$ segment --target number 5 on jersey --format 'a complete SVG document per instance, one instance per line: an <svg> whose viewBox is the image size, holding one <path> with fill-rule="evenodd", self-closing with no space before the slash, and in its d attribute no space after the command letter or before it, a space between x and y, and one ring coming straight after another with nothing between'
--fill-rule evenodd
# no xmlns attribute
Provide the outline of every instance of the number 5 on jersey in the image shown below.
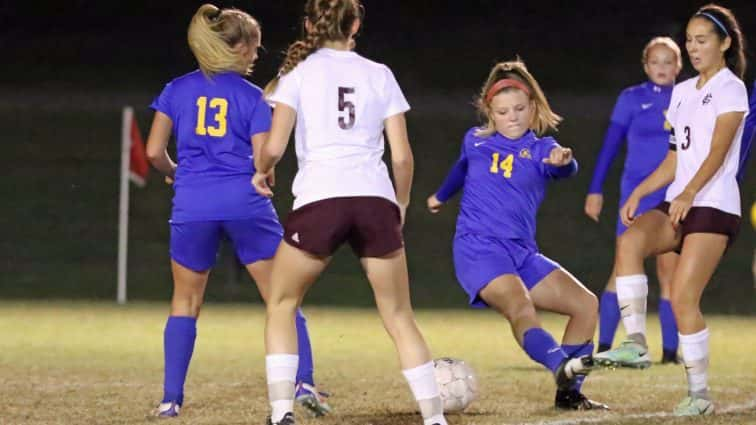
<svg viewBox="0 0 756 425"><path fill-rule="evenodd" d="M208 100L206 96L201 96L196 100L197 110L197 125L195 129L196 134L204 136L208 135L212 137L221 137L225 136L227 129L227 122L226 118L228 109L228 101L224 98L211 98L209 104L209 109L217 110L213 117L216 123L216 126L206 126L206 118L208 106Z"/></svg>
<svg viewBox="0 0 756 425"><path fill-rule="evenodd" d="M503 171L503 176L506 178L511 178L512 174L514 157L511 153L505 157L505 159L499 162L500 157L500 153L492 153L492 163L489 171L494 174L498 174L500 170Z"/></svg>
<svg viewBox="0 0 756 425"><path fill-rule="evenodd" d="M354 103L350 100L346 99L346 96L355 93L355 87L338 87L338 109L340 113L345 113L344 116L338 116L338 126L343 130L349 130L354 126L356 117L355 116L356 112Z"/></svg>

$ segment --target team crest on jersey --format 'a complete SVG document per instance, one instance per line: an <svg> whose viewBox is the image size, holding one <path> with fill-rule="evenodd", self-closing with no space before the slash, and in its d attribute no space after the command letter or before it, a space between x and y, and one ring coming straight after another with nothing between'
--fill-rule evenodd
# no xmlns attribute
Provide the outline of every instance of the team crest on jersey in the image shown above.
<svg viewBox="0 0 756 425"><path fill-rule="evenodd" d="M703 98L702 103L702 105L706 105L710 102L712 98L712 94L710 93L709 93Z"/></svg>
<svg viewBox="0 0 756 425"><path fill-rule="evenodd" d="M519 157L522 158L528 159L532 159L529 149L525 148L523 148L519 153Z"/></svg>

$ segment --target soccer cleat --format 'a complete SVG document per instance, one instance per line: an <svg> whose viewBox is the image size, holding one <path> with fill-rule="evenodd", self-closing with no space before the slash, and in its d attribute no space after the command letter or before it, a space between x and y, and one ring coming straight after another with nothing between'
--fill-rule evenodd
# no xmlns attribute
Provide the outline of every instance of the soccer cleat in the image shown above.
<svg viewBox="0 0 756 425"><path fill-rule="evenodd" d="M593 358L596 364L606 367L622 367L644 369L651 366L651 362L649 357L647 348L631 340L628 340L623 342L615 349L596 354Z"/></svg>
<svg viewBox="0 0 756 425"><path fill-rule="evenodd" d="M171 401L169 402L163 402L159 404L157 408L153 412L153 416L161 418L165 418L178 417L181 406L175 401Z"/></svg>
<svg viewBox="0 0 756 425"><path fill-rule="evenodd" d="M675 416L696 416L711 415L715 413L714 404L709 400L696 397L687 396L680 402L673 412Z"/></svg>
<svg viewBox="0 0 756 425"><path fill-rule="evenodd" d="M676 350L675 351L671 350L665 350L664 349L662 358L660 362L662 364L680 364L681 362Z"/></svg>
<svg viewBox="0 0 756 425"><path fill-rule="evenodd" d="M560 364L555 374L557 388L561 390L567 390L571 387L578 375L587 375L594 367L593 357L590 355L585 355L580 357L567 359Z"/></svg>
<svg viewBox="0 0 756 425"><path fill-rule="evenodd" d="M303 382L300 382L297 386L296 390L295 401L302 406L307 409L310 414L315 417L321 417L331 412L331 409L326 400L329 394L320 392L313 386Z"/></svg>
<svg viewBox="0 0 756 425"><path fill-rule="evenodd" d="M611 349L611 345L609 344L599 344L596 352L599 353L607 351Z"/></svg>
<svg viewBox="0 0 756 425"><path fill-rule="evenodd" d="M555 408L565 410L609 410L609 407L605 404L591 400L577 390L557 390L555 401Z"/></svg>
<svg viewBox="0 0 756 425"><path fill-rule="evenodd" d="M295 425L295 423L294 416L292 412L287 412L281 420L277 422L272 422L272 420L270 416L267 418L266 425Z"/></svg>

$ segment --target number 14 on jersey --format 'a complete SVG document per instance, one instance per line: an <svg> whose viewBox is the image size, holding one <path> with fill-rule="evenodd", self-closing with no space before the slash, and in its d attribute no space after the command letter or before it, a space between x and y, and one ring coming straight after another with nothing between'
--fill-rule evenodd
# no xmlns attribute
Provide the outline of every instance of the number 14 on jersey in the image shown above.
<svg viewBox="0 0 756 425"><path fill-rule="evenodd" d="M498 152L492 154L492 162L489 171L494 174L498 174L502 170L504 178L511 178L512 174L514 157L511 153L507 155L504 159L500 161L500 155Z"/></svg>

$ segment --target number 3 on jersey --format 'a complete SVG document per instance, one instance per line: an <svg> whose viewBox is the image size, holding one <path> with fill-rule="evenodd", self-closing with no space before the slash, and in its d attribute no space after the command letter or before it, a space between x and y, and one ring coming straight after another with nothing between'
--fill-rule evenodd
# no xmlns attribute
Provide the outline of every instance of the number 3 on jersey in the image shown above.
<svg viewBox="0 0 756 425"><path fill-rule="evenodd" d="M511 178L512 174L514 157L511 153L505 157L505 159L499 162L500 157L500 153L492 153L492 163L489 171L494 174L498 174L499 170L503 170L503 176L506 178Z"/></svg>
<svg viewBox="0 0 756 425"><path fill-rule="evenodd" d="M218 111L214 114L215 126L206 126L206 118L208 106L208 100L206 96L201 96L196 100L197 110L197 125L195 131L197 135L216 137L221 137L225 136L227 129L227 121L228 101L224 98L211 98L209 104L209 108Z"/></svg>
<svg viewBox="0 0 756 425"><path fill-rule="evenodd" d="M690 147L691 141L691 130L689 126L685 126L684 129L684 135L685 141L681 144L681 148L682 150L686 150Z"/></svg>

